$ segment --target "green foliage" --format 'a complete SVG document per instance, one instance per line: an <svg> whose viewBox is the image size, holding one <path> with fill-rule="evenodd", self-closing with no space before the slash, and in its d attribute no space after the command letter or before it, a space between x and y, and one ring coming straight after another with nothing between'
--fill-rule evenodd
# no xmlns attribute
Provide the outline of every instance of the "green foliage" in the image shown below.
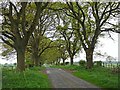
<svg viewBox="0 0 120 90"><path fill-rule="evenodd" d="M45 62L49 63L57 61L59 58L64 58L65 60L68 56L68 55L65 51L65 44L64 46L65 42L65 41L61 39L56 39L58 40L54 40L50 45L49 48L45 50L42 54L40 58ZM45 43L44 47L46 45ZM46 42L48 42L47 40ZM41 44L42 44L42 43L41 42Z"/></svg>
<svg viewBox="0 0 120 90"><path fill-rule="evenodd" d="M7 45L3 43L2 45L4 49L4 51L3 49L1 55L7 58L7 56L8 58L10 54L11 55L14 50L14 49Z"/></svg>
<svg viewBox="0 0 120 90"><path fill-rule="evenodd" d="M59 2L54 2L56 3L51 3L50 6L50 8L56 11L59 10L66 8L68 8L68 7L65 3Z"/></svg>
<svg viewBox="0 0 120 90"><path fill-rule="evenodd" d="M80 66L85 66L86 62L85 60L80 60L79 63Z"/></svg>
<svg viewBox="0 0 120 90"><path fill-rule="evenodd" d="M44 70L44 68L40 69L42 68L35 67L35 68L28 69L22 73L13 71L8 71L7 69L3 69L3 81L2 79L3 83L2 81L3 88L50 88L51 86L49 81L47 75L43 74L40 70Z"/></svg>
<svg viewBox="0 0 120 90"><path fill-rule="evenodd" d="M33 12L35 11L36 7L37 6L33 3L29 4L27 7L27 11L29 11L25 13L28 13L26 15L27 23L31 24L31 22L34 18L34 16Z"/></svg>
<svg viewBox="0 0 120 90"><path fill-rule="evenodd" d="M50 48L45 51L41 56L41 57L44 61L45 59L47 63L50 63L55 61L59 58L60 58L61 55L59 50L55 47L54 48Z"/></svg>

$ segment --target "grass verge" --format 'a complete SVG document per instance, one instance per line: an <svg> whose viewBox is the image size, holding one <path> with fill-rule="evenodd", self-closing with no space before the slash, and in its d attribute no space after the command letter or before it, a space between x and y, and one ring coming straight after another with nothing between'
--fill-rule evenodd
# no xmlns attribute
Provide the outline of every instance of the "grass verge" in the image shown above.
<svg viewBox="0 0 120 90"><path fill-rule="evenodd" d="M51 86L50 82L49 81L48 76L41 71L45 69L44 67L33 67L35 68L28 69L21 73L19 72L14 71L16 70L12 70L4 69L3 67L2 74L3 78L2 82L3 80L2 84L2 88L50 88Z"/></svg>

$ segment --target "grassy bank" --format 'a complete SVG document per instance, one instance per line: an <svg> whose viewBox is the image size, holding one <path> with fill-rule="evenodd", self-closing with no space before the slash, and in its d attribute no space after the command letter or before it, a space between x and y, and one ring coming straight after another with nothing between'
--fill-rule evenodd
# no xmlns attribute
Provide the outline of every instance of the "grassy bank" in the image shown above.
<svg viewBox="0 0 120 90"><path fill-rule="evenodd" d="M2 73L3 77L2 82L3 80L2 84L2 88L49 88L51 87L50 83L48 79L48 76L41 71L45 69L44 67L33 67L35 68L28 69L22 73L18 72L17 72L14 70L10 70L6 68L3 68Z"/></svg>
<svg viewBox="0 0 120 90"><path fill-rule="evenodd" d="M106 88L118 88L118 74L112 73L109 69L102 67L94 67L94 68L90 70L86 69L83 67L73 65L73 66L68 65L66 66L52 66L52 67L65 69L68 70L72 71L72 74L80 78L92 83L93 84L99 87Z"/></svg>

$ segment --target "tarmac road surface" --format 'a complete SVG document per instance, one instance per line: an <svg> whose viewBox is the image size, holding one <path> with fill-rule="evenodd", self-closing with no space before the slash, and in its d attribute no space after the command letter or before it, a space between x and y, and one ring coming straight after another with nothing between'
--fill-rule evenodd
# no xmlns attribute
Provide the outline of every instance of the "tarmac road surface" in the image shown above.
<svg viewBox="0 0 120 90"><path fill-rule="evenodd" d="M92 88L96 90L101 90L101 89L94 85L92 85L92 84L85 81L81 79L76 77L69 73L61 69L55 68L53 68L47 67L46 70L47 73L49 78L51 81L54 88Z"/></svg>

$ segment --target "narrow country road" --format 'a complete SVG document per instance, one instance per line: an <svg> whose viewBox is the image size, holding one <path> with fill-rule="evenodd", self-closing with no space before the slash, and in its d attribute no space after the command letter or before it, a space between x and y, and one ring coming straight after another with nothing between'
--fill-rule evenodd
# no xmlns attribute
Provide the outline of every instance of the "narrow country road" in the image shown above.
<svg viewBox="0 0 120 90"><path fill-rule="evenodd" d="M53 68L51 68L47 67L46 70L47 73L49 78L51 81L54 88L95 88L95 90L97 89L98 90L102 90L96 86L93 85L83 80L78 78L67 72L61 69Z"/></svg>

